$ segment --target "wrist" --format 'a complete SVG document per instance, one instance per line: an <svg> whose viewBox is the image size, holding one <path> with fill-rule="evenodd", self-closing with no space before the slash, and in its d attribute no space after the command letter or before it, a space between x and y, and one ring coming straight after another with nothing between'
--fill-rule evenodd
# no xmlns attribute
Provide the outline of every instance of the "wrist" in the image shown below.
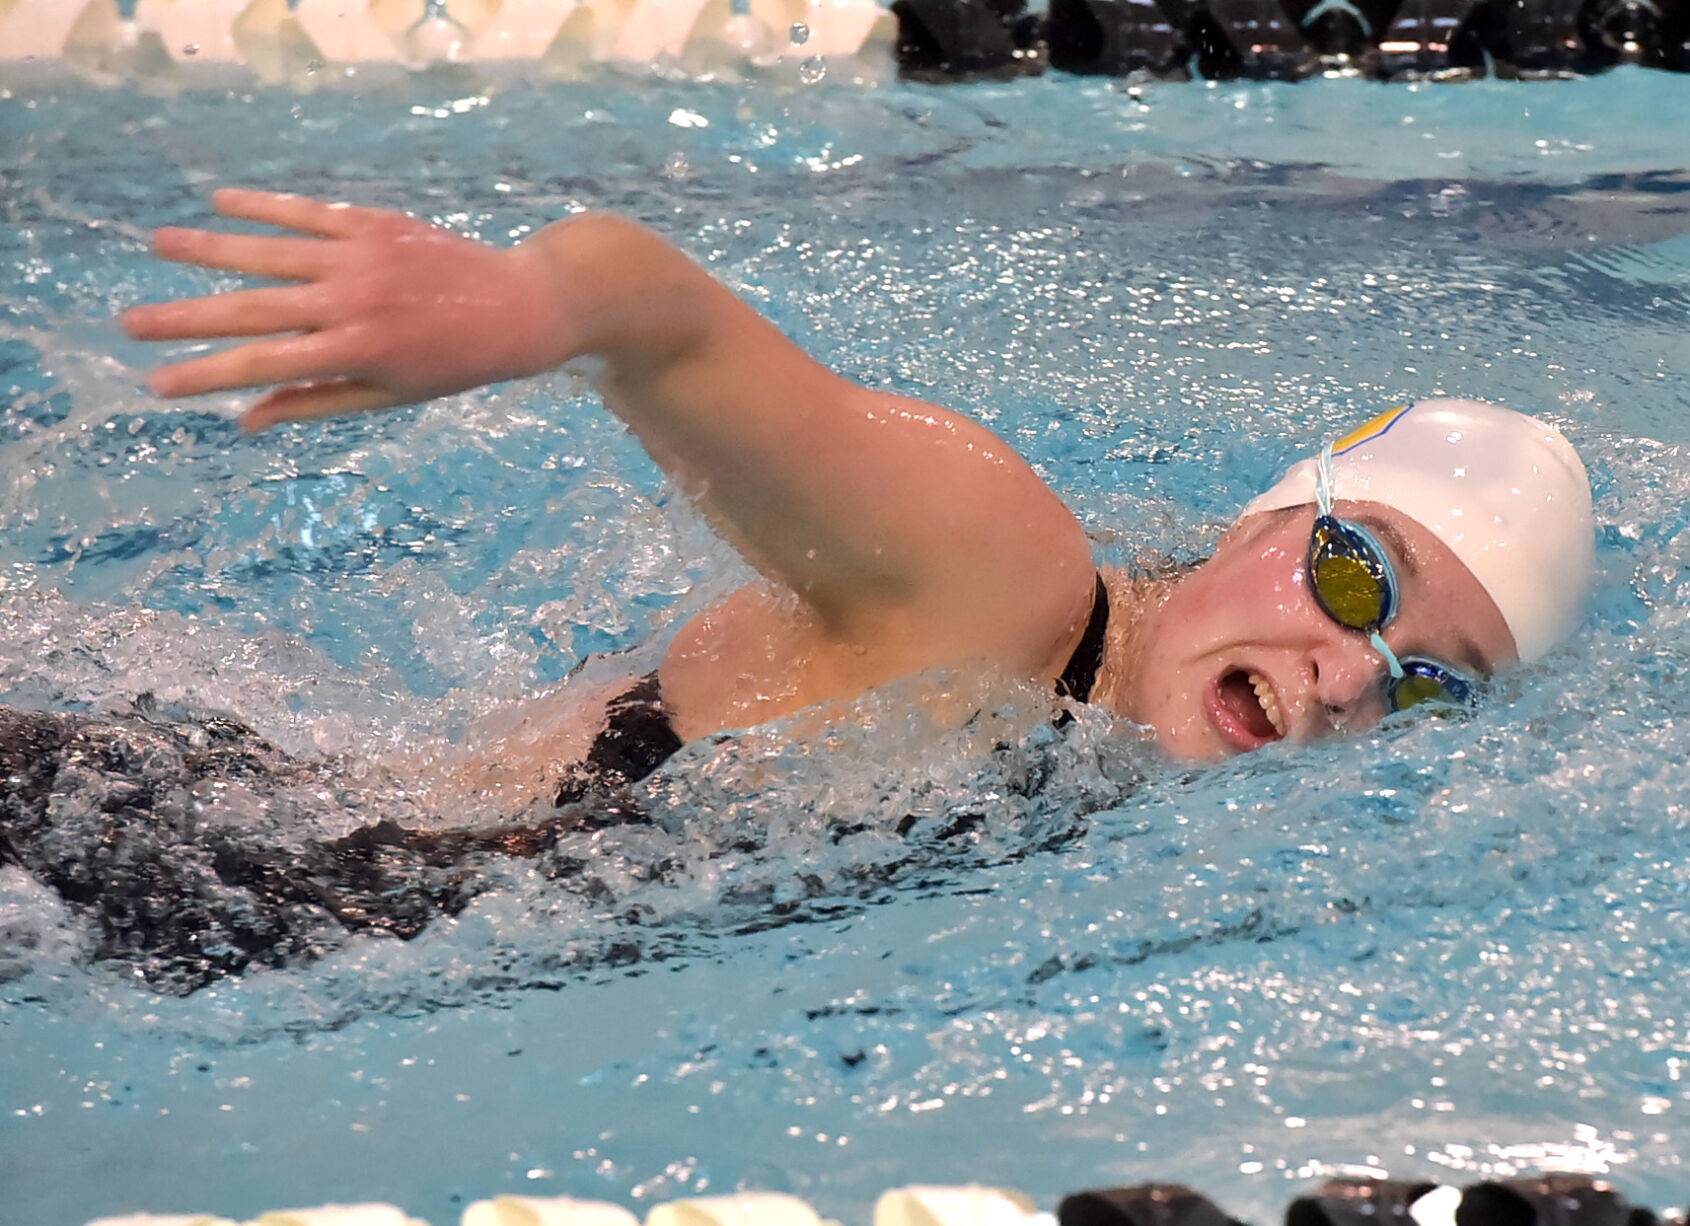
<svg viewBox="0 0 1690 1226"><path fill-rule="evenodd" d="M515 249L525 267L522 274L537 283L545 305L536 311L549 331L549 366L585 356L603 357L611 367L653 373L695 347L702 337L705 298L720 290L707 274L671 244L639 224L611 213L585 212L552 224Z"/></svg>
<svg viewBox="0 0 1690 1226"><path fill-rule="evenodd" d="M556 368L585 351L577 322L580 312L548 253L541 245L530 241L501 252L508 280L504 332L508 353L508 364L514 377L531 376Z"/></svg>

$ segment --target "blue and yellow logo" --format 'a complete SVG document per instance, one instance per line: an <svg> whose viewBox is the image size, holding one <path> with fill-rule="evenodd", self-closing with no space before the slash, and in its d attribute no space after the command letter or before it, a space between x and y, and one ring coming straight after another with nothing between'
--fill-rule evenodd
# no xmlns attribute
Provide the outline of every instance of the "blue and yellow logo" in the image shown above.
<svg viewBox="0 0 1690 1226"><path fill-rule="evenodd" d="M1380 437L1389 431L1393 425L1413 408L1413 403L1392 409L1380 414L1336 441L1333 445L1333 455L1342 455L1348 451Z"/></svg>

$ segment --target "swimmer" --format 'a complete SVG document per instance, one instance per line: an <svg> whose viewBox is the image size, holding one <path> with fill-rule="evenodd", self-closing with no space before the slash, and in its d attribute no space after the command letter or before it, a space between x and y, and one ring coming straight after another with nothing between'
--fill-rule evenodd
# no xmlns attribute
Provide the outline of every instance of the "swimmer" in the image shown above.
<svg viewBox="0 0 1690 1226"><path fill-rule="evenodd" d="M1098 571L1079 521L1006 444L977 423L927 403L858 386L818 365L671 245L637 224L601 213L572 217L502 251L391 212L244 190L217 193L219 212L292 232L269 237L166 228L154 240L162 257L287 283L131 309L122 324L142 339L242 338L236 346L157 369L150 382L161 397L270 387L242 418L246 428L399 406L596 357L604 402L763 577L681 626L654 673L587 693L567 686L481 738L454 778L514 821L471 830L371 823L343 838L278 850L252 831L208 827L192 800L240 787L332 786L333 763L297 763L234 721L166 719L145 700L123 718L0 710L0 863L20 866L92 920L95 958L124 958L154 987L185 993L250 965L279 966L315 957L352 931L411 936L483 889L477 857L520 856L558 879L580 871L564 835L646 818L629 789L692 739L771 720L928 670L992 670L1047 686L1064 702L1096 703L1139 725L1176 759L1204 761L1360 729L1421 703L1470 704L1496 669L1539 657L1577 626L1595 562L1590 486L1576 452L1550 425L1473 400L1430 400L1393 408L1323 446L1245 508L1206 562L1173 576ZM61 795L98 808L99 838L66 838L54 815Z"/></svg>
<svg viewBox="0 0 1690 1226"><path fill-rule="evenodd" d="M638 779L691 739L778 718L928 670L996 668L1140 724L1175 758L1202 761L1366 727L1420 701L1468 702L1496 669L1540 655L1576 626L1594 566L1590 485L1575 451L1554 428L1519 413L1469 401L1431 400L1387 412L1300 464L1246 508L1206 562L1178 576L1145 579L1097 569L1081 523L1020 457L979 423L931 404L858 385L822 367L668 242L634 222L601 212L570 216L510 249L496 249L395 212L249 190L222 190L213 199L220 214L280 228L280 237L165 228L154 239L162 258L288 283L130 309L121 319L131 336L151 340L242 338L238 345L156 369L149 385L162 398L267 387L241 420L245 428L390 408L553 369L580 357L599 360L603 401L765 581L732 594L680 628L657 669L583 720L559 714L499 743L487 779L526 771L567 800L594 778Z"/></svg>

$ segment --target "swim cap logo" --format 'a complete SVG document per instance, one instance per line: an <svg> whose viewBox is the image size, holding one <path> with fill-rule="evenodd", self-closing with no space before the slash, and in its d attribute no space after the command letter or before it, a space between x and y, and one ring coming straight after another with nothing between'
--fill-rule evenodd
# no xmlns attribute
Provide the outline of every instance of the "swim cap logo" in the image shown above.
<svg viewBox="0 0 1690 1226"><path fill-rule="evenodd" d="M1392 426L1412 408L1414 404L1408 404L1382 413L1333 443L1333 455L1341 455L1352 449L1379 437L1386 433Z"/></svg>

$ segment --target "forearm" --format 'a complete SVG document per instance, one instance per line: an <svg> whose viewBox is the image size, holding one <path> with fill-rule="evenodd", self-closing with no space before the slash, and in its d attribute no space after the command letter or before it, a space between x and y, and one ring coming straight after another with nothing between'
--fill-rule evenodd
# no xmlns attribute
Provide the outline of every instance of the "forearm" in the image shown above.
<svg viewBox="0 0 1690 1226"><path fill-rule="evenodd" d="M545 269L544 279L551 287L548 366L589 355L605 360L601 388L607 408L623 419L660 466L680 483L732 543L766 574L817 598L819 586L874 585L883 571L897 566L898 550L846 548L839 528L864 520L864 484L841 481L834 466L840 433L852 425L850 404L863 391L813 360L752 309L666 240L634 222L609 214L582 214L549 227L518 251Z"/></svg>
<svg viewBox="0 0 1690 1226"><path fill-rule="evenodd" d="M604 400L749 561L802 596L841 643L900 642L929 662L971 652L1039 672L1048 663L1041 648L1022 661L1016 643L1038 643L1053 625L1061 639L1091 598L1089 549L1078 524L1030 468L979 424L921 401L866 390L824 368L668 242L627 219L589 212L555 224L516 248L497 249L397 213L274 193L224 190L214 198L220 214L277 227L281 237L166 228L155 243L162 257L286 283L134 308L123 316L131 335L154 340L243 337L235 346L168 364L151 375L157 393L176 397L244 387L272 387L241 419L247 428L412 403L544 371L589 354L604 359Z"/></svg>
<svg viewBox="0 0 1690 1226"><path fill-rule="evenodd" d="M678 481L729 541L762 572L799 593L842 639L884 638L890 623L934 618L964 603L993 626L1015 618L996 603L1025 604L1027 597L1003 576L1028 575L1090 599L1089 548L1072 516L1009 447L977 423L928 403L862 388L822 366L665 240L621 218L587 214L547 229L533 243L557 288L555 361L592 353L608 362L602 385L606 406L623 419L662 468ZM958 630L959 618L948 614L936 623ZM1071 586L1051 576L1074 570Z"/></svg>

